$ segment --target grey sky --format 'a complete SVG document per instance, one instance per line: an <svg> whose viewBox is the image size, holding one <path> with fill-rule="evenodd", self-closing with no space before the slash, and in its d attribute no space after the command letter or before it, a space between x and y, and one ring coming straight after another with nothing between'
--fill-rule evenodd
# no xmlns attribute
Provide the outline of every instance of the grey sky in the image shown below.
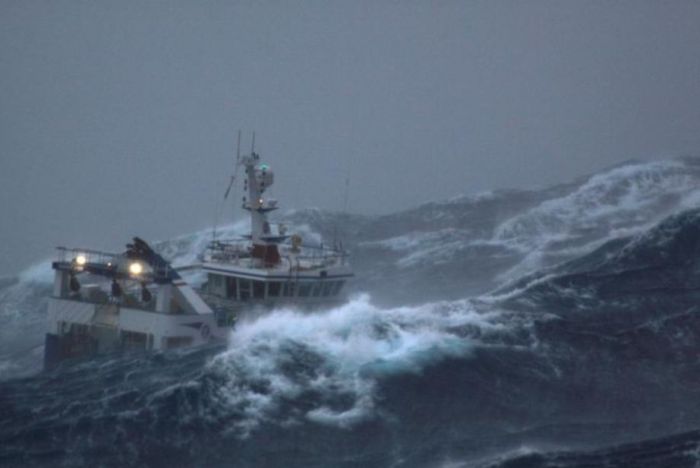
<svg viewBox="0 0 700 468"><path fill-rule="evenodd" d="M165 239L210 225L231 169L237 129L257 129L259 151L278 173L274 194L286 207L342 208L345 177L351 176L349 210L361 212L386 212L457 194L501 187L540 185L565 180L629 158L655 158L700 152L700 1L486 1L482 2L308 1L288 2L0 1L0 6L0 274L11 273L50 254L54 245L84 245L115 249L135 233L147 239Z"/></svg>

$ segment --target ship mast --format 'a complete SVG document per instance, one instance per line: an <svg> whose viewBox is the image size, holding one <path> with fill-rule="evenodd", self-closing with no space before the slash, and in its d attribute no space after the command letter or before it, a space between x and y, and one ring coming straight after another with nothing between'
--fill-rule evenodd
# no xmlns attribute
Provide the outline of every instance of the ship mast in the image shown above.
<svg viewBox="0 0 700 468"><path fill-rule="evenodd" d="M260 259L264 266L274 266L281 261L277 244L287 236L272 233L270 225L267 219L267 213L277 209L275 200L264 198L264 192L274 183L274 173L268 165L260 162L260 156L254 150L254 138L251 154L241 157L241 163L245 168L246 177L245 182L245 189L248 193L243 199L242 208L250 212L251 218L251 235L252 249L251 254L253 258Z"/></svg>

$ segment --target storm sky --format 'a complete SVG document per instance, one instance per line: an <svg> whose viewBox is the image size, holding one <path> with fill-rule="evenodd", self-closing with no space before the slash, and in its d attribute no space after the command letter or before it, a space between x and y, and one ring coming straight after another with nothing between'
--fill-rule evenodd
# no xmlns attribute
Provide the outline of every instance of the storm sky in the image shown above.
<svg viewBox="0 0 700 468"><path fill-rule="evenodd" d="M277 172L273 193L284 208L318 207L342 211L348 178L348 212L383 213L450 196L498 188L543 185L567 180L631 158L648 159L700 153L700 1L294 1L0 1L0 11L0 275L13 273L50 255L55 245L88 246L117 250L134 234L149 240L167 239L211 225L234 163L237 129L244 130L244 149L250 150L250 130L257 130L257 150Z"/></svg>

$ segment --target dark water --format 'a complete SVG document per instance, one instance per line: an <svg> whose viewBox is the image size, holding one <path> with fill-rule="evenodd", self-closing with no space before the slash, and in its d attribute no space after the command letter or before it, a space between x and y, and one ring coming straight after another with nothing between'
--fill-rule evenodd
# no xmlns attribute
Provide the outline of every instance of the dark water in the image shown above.
<svg viewBox="0 0 700 468"><path fill-rule="evenodd" d="M633 237L614 239L557 266L530 273L491 294L464 299L377 305L370 295L356 295L343 307L309 316L285 309L237 328L229 344L175 353L106 357L45 372L0 380L0 466L298 467L697 467L700 459L700 210L687 210ZM30 330L35 319L6 321ZM15 362L31 362L31 353L13 358Z"/></svg>

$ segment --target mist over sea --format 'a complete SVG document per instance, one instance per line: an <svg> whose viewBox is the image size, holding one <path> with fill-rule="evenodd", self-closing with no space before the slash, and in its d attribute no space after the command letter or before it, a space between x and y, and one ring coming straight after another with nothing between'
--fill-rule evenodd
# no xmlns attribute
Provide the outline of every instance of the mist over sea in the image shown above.
<svg viewBox="0 0 700 468"><path fill-rule="evenodd" d="M226 343L184 351L102 357L41 372L47 301L53 280L49 260L0 280L0 466L289 467L559 467L609 466L700 467L700 159L685 158L623 164L577 180L535 190L501 190L437 201L392 214L369 216L309 209L285 212L280 218L311 244L342 238L356 272L347 303L312 315L286 308L238 325ZM152 244L176 266L191 264L211 237L210 229ZM219 228L222 238L246 232L245 221ZM186 279L195 284L202 279L193 273Z"/></svg>

